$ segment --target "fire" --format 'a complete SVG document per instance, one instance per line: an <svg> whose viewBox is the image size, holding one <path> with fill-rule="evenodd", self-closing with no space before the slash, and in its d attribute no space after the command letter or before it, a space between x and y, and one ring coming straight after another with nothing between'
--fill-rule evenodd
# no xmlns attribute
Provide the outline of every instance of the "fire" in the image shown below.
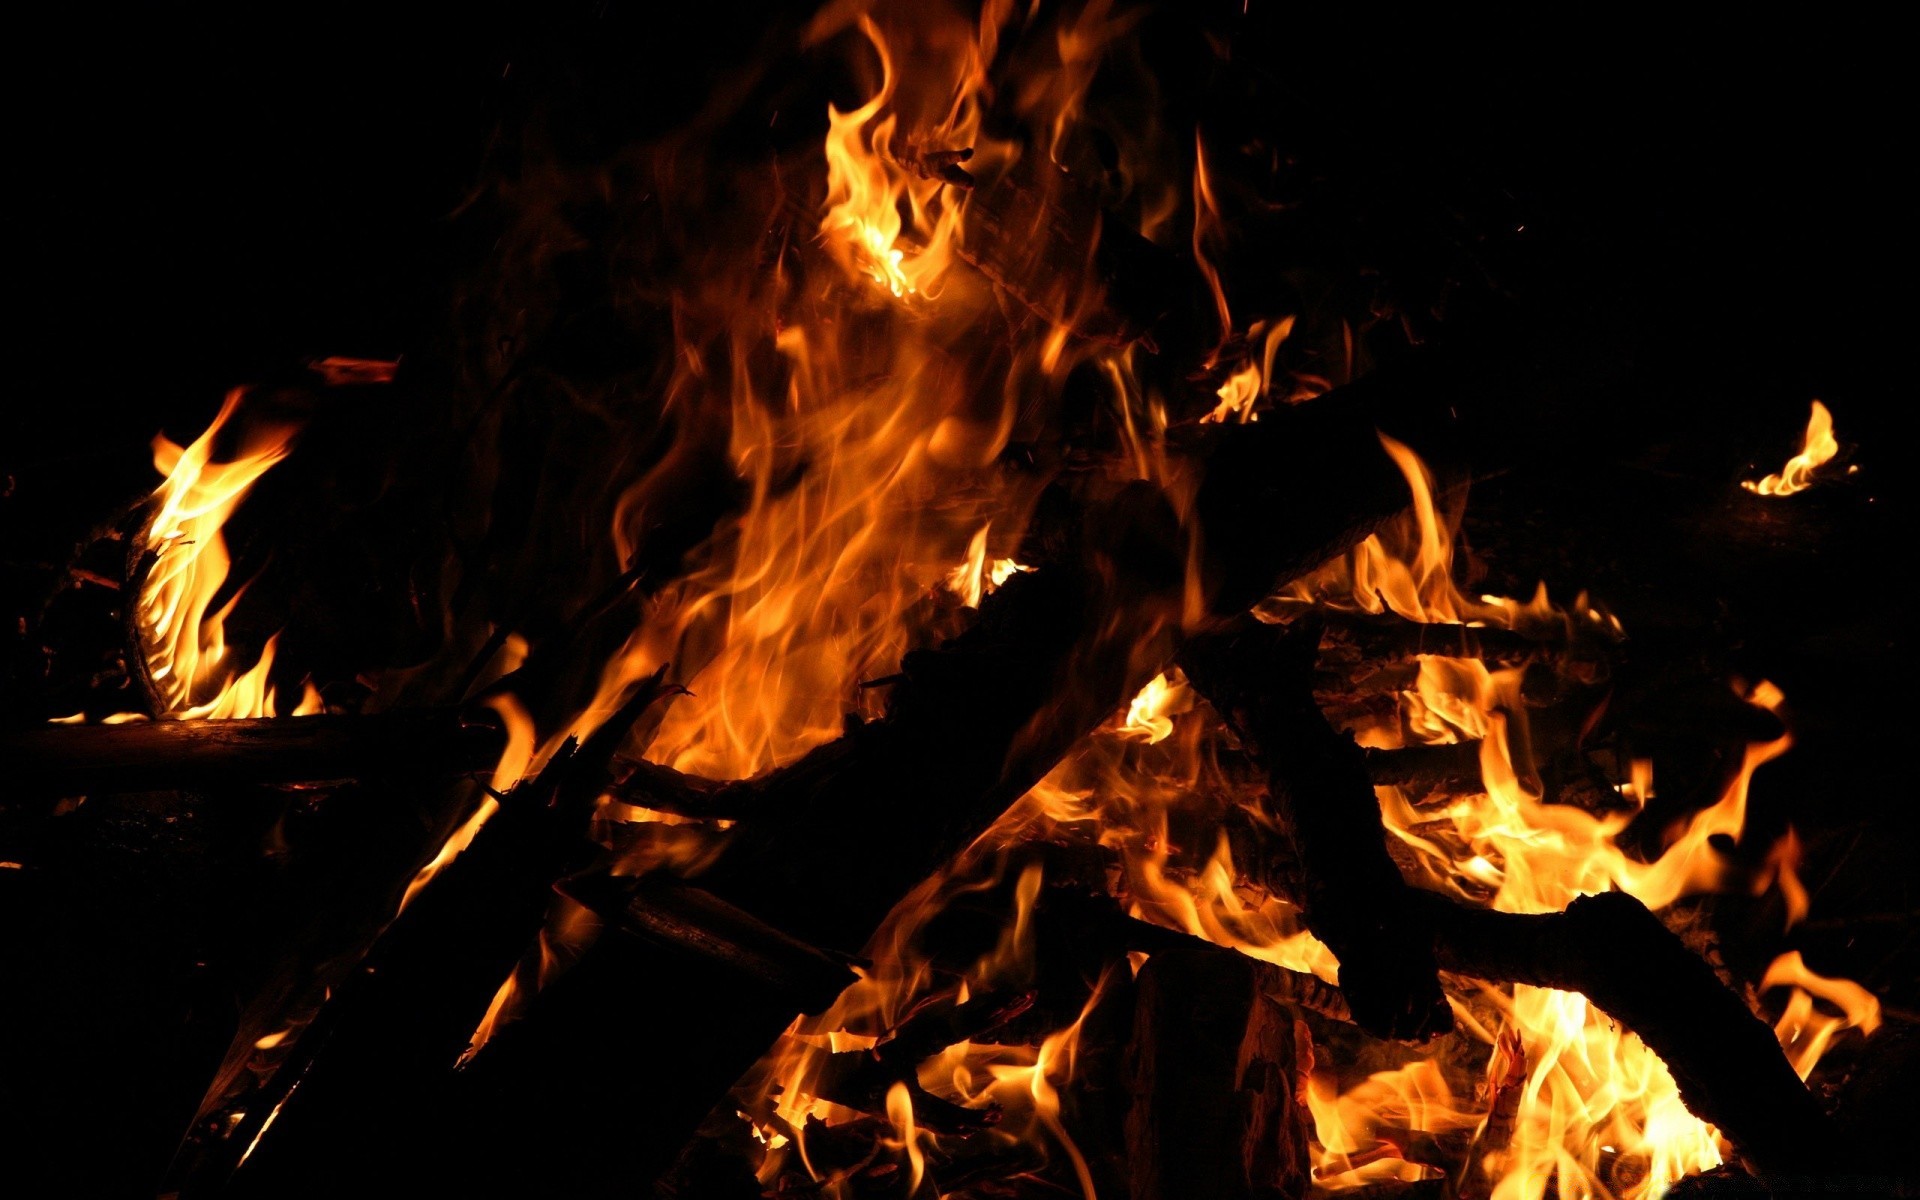
<svg viewBox="0 0 1920 1200"><path fill-rule="evenodd" d="M983 598L1001 586L1015 574L1033 570L1011 558L987 559L988 536L992 527L990 522L981 528L969 543L966 561L949 572L943 580L947 590L958 596L965 607L978 608Z"/></svg>
<svg viewBox="0 0 1920 1200"><path fill-rule="evenodd" d="M650 591L642 615L578 709L544 733L513 696L491 698L509 733L490 791L503 794L571 738L598 728L637 681L671 661L690 691L628 748L653 762L712 779L745 779L839 737L911 649L957 627L1026 565L992 551L1018 546L1048 478L1005 471L1001 457L1061 402L1069 376L1094 382L1125 453L1113 473L1161 483L1169 406L1123 348L1094 344L1054 317L1027 312L978 337L1006 298L963 271L971 186L1038 154L1057 164L1104 48L1128 26L1099 0L1056 30L1046 80L997 94L989 75L1005 33L1043 21L1038 9L988 0L975 27L908 10L852 20L880 75L864 104L828 111L818 226L673 292L675 347L664 407L675 414L710 414L744 504L686 556L683 575ZM1093 1200L1095 1177L1062 1112L1090 1017L1125 977L1109 962L1072 1019L1038 1031L992 1021L858 1097L839 1090L846 1071L872 1063L916 1016L1003 996L1011 1014L1034 984L1048 846L1098 853L1107 889L1129 914L1331 983L1340 963L1237 853L1230 827L1273 833L1240 748L1175 667L1152 679L970 848L899 904L866 948L859 979L822 1014L798 1019L734 1092L735 1107L765 1151L757 1172L766 1187L848 1197L862 1185L822 1152L832 1128L864 1120L912 1195L940 1182L936 1112L978 1124L971 1137L1045 1152ZM1656 1197L1677 1179L1721 1162L1722 1140L1687 1110L1660 1059L1575 993L1449 981L1462 1036L1486 1051L1481 1082L1435 1053L1344 1081L1331 1063L1311 1070L1302 1093L1313 1124L1315 1185L1324 1193L1441 1176L1459 1164L1461 1195ZM1742 883L1715 844L1743 833L1752 775L1792 745L1787 734L1749 747L1717 802L1683 821L1650 863L1619 842L1654 794L1651 762L1633 763L1616 807L1594 814L1542 795L1521 668L1426 654L1385 713L1357 718L1348 732L1371 748L1476 742L1481 789L1430 807L1395 788L1378 789L1385 827L1425 886L1509 913L1558 912L1579 896L1620 889L1656 909ZM191 447L155 442L164 482L147 540L157 554L139 599L149 670L174 717L272 714L272 639L244 673L228 668L224 624L239 594L210 614L231 569L219 528L261 476L289 452L292 430L255 431L230 462L212 462L214 441L241 404L238 392ZM1517 632L1558 647L1619 641L1621 624L1583 593L1567 604L1466 593L1454 578L1460 495L1442 495L1413 449L1382 435L1414 498L1408 515L1260 606L1266 620L1321 614ZM1189 248L1208 288L1220 336L1205 371L1218 401L1200 422L1254 422L1264 404L1316 395L1329 380L1279 369L1295 318L1266 316L1236 328L1222 266L1231 243L1218 182L1195 132ZM1803 1078L1840 1032L1878 1026L1878 1003L1855 984L1816 976L1791 954L1773 964L1760 986L1793 988L1778 1034ZM583 908L557 905L533 964L500 983L467 1058L599 929ZM968 962L935 962L923 935L956 902L1002 889L1012 900L999 942ZM611 537L629 567L675 484L665 467L620 496ZM1827 410L1816 401L1804 452L1750 491L1791 495L1836 451ZM403 908L473 841L500 803L476 792L474 808L407 887ZM680 819L607 803L599 823L669 825ZM983 115L999 100L1026 137L989 137ZM1770 875L1794 900L1793 847L1782 844ZM1168 220L1179 204L1142 196L1142 227ZM828 6L813 40L832 36L855 6ZM1780 709L1779 690L1762 683L1747 700Z"/></svg>
<svg viewBox="0 0 1920 1200"><path fill-rule="evenodd" d="M1858 1028L1865 1034L1871 1035L1881 1024L1880 1000L1854 982L1817 975L1806 966L1799 950L1780 955L1770 965L1759 983L1761 990L1783 987L1790 989L1790 999L1774 1029L1790 1061L1803 1080L1807 1078L1836 1036L1847 1029ZM1813 1004L1817 998L1841 1010L1838 1015L1818 1011Z"/></svg>
<svg viewBox="0 0 1920 1200"><path fill-rule="evenodd" d="M1757 481L1742 481L1742 488L1763 496L1788 496L1804 490L1813 485L1815 471L1835 457L1840 447L1833 433L1832 414L1822 402L1814 400L1811 405L1811 413L1800 451L1791 457L1779 473L1768 475Z"/></svg>
<svg viewBox="0 0 1920 1200"><path fill-rule="evenodd" d="M1477 659L1425 657L1393 723L1356 730L1368 745L1479 741L1483 792L1418 809L1396 788L1378 788L1388 830L1411 849L1430 885L1510 913L1559 911L1578 896L1618 888L1657 910L1691 895L1728 889L1736 879L1710 839L1742 835L1752 775L1791 747L1790 735L1750 745L1718 800L1669 832L1664 851L1650 863L1630 855L1616 842L1654 792L1651 764L1637 761L1619 791L1626 809L1597 815L1542 799L1532 769L1520 668L1492 669ZM1456 1012L1481 1012L1465 1026L1490 1044L1515 1044L1526 1073L1507 1146L1468 1170L1491 1171L1484 1194L1537 1198L1556 1188L1629 1197L1656 1196L1679 1178L1718 1165L1724 1150L1716 1132L1687 1113L1666 1066L1637 1039L1594 1011L1581 995L1519 985L1455 998ZM1407 449L1383 438L1413 488L1415 507L1401 526L1371 538L1346 560L1291 590L1274 605L1281 612L1305 602L1446 623L1620 635L1618 623L1581 596L1570 611L1556 609L1541 592L1527 605L1498 597L1467 598L1452 582L1452 543L1425 470ZM1339 1097L1321 1093L1313 1108L1322 1145L1319 1186L1336 1191L1383 1178L1412 1178L1391 1130L1416 1130L1434 1136L1470 1129L1478 1118L1422 1061L1370 1077ZM1839 1029L1873 1027L1865 993L1856 985L1809 976L1793 954L1777 962L1761 986L1797 985L1780 1033L1803 1076ZM1763 682L1747 693L1748 702L1772 712L1784 702L1779 689ZM1812 1013L1809 992L1839 1002L1849 1015L1836 1019ZM1514 1059L1495 1054L1484 1091L1493 1096ZM1793 907L1795 886L1789 856L1775 869Z"/></svg>
<svg viewBox="0 0 1920 1200"><path fill-rule="evenodd" d="M1150 744L1162 741L1174 731L1171 715L1193 708L1193 697L1181 674L1175 669L1172 674L1162 673L1149 682L1130 703L1123 728L1123 733L1144 738Z"/></svg>
<svg viewBox="0 0 1920 1200"><path fill-rule="evenodd" d="M859 26L879 56L882 84L869 101L848 113L829 107L825 152L828 171L827 209L819 230L830 251L853 274L866 276L898 298L932 294L952 262L953 243L960 226L964 192L953 183L965 178L958 165L975 157L973 145L979 124L978 91L985 69L976 42L959 66L947 111L938 123L908 140L900 131L900 115L892 110L898 91L896 67L886 39L871 17L861 16ZM983 16L983 35L990 34L994 5Z"/></svg>
<svg viewBox="0 0 1920 1200"><path fill-rule="evenodd" d="M269 638L253 665L241 671L230 664L224 624L245 591L244 584L217 611L208 611L228 580L231 563L221 529L255 482L288 454L295 430L285 425L251 429L231 461L213 462L215 441L240 409L245 392L235 389L200 438L184 448L159 435L154 442L154 465L166 477L152 498L156 509L142 540L154 556L140 587L136 618L147 672L167 716L185 719L304 715L323 710L311 683L291 712L282 714L270 681L277 638Z"/></svg>

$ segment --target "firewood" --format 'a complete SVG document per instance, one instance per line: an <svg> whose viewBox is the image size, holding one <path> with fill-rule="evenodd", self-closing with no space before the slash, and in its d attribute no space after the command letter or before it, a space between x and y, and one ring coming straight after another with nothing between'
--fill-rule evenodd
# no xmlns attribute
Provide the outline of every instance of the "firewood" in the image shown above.
<svg viewBox="0 0 1920 1200"><path fill-rule="evenodd" d="M1238 952L1189 934L1126 915L1111 895L1089 893L1071 888L1051 888L1043 892L1036 911L1036 921L1066 923L1078 937L1092 938L1120 950L1156 954L1178 951L1184 954L1222 954L1243 957ZM1354 1020L1346 999L1338 987L1307 973L1290 970L1268 962L1248 958L1259 992L1271 999L1346 1024Z"/></svg>
<svg viewBox="0 0 1920 1200"><path fill-rule="evenodd" d="M1488 1200L1500 1174L1499 1170L1515 1131L1528 1073L1524 1046L1517 1033L1509 1029L1502 1034L1494 1050L1488 1092L1488 1114L1476 1131L1461 1171L1457 1194L1464 1200Z"/></svg>
<svg viewBox="0 0 1920 1200"><path fill-rule="evenodd" d="M1561 914L1521 915L1479 909L1404 885L1385 850L1372 789L1357 748L1333 732L1310 702L1283 706L1246 680L1256 661L1285 669L1289 651L1299 660L1309 638L1250 624L1188 653L1188 676L1229 720L1259 731L1251 740L1273 771L1275 794L1299 798L1285 810L1281 823L1299 840L1300 878L1271 878L1268 884L1302 904L1310 924L1341 960L1341 988L1364 1028L1362 995L1378 985L1365 975L1350 977L1349 953L1379 958L1382 945L1417 941L1409 960L1387 956L1381 967L1396 984L1415 977L1407 962L1420 963L1419 984L1430 966L1485 979L1578 991L1638 1035L1669 1065L1691 1110L1717 1127L1763 1170L1792 1173L1830 1169L1842 1161L1839 1136L1780 1053L1771 1033L1700 959L1638 902L1621 892L1582 897ZM1356 911L1393 925L1355 925ZM1332 897L1343 907L1323 918Z"/></svg>
<svg viewBox="0 0 1920 1200"><path fill-rule="evenodd" d="M9 762L15 785L27 794L62 796L138 790L143 791L455 775L489 771L504 748L504 733L482 716L451 709L424 709L360 716L340 715L230 720L160 720L108 725L47 725L0 731L0 759Z"/></svg>
<svg viewBox="0 0 1920 1200"><path fill-rule="evenodd" d="M556 891L614 921L623 933L721 968L765 996L778 999L796 1012L818 1013L856 979L847 961L792 938L703 889L663 877L620 879L591 871L556 884Z"/></svg>
<svg viewBox="0 0 1920 1200"><path fill-rule="evenodd" d="M1857 1162L1841 1136L1787 1062L1771 1032L1713 972L1636 899L1618 891L1580 897L1563 913L1524 915L1472 908L1431 893L1414 892L1434 937L1434 954L1444 969L1484 979L1579 992L1642 1039L1668 1066L1690 1111L1719 1128L1745 1160L1763 1173L1811 1175L1840 1171Z"/></svg>
<svg viewBox="0 0 1920 1200"><path fill-rule="evenodd" d="M1332 616L1328 620L1327 638L1330 650L1344 657L1357 657L1371 666L1408 661L1425 657L1474 658L1495 666L1511 666L1551 655L1588 655L1618 640L1611 627L1597 625L1590 631L1576 624L1571 634L1566 628L1534 631L1443 623L1422 623L1388 615L1377 617Z"/></svg>
<svg viewBox="0 0 1920 1200"><path fill-rule="evenodd" d="M591 857L585 823L604 784L613 749L645 709L667 692L663 669L641 684L615 715L583 744L567 743L535 779L514 789L468 847L419 890L296 1042L294 1051L247 1103L243 1118L217 1143L181 1161L186 1194L222 1189L244 1163L262 1172L264 1190L274 1191L278 1172L305 1170L320 1151L359 1163L381 1158L381 1139L407 1137L406 1112L457 1060L496 992L541 926L552 899L551 882Z"/></svg>
<svg viewBox="0 0 1920 1200"><path fill-rule="evenodd" d="M1293 1104L1295 1034L1291 1018L1260 995L1251 961L1235 955L1183 949L1155 953L1141 970L1133 1039L1134 1099L1127 1123L1132 1191L1135 1200L1160 1200L1204 1196L1228 1200L1289 1197L1304 1194L1310 1174L1304 1127Z"/></svg>
<svg viewBox="0 0 1920 1200"><path fill-rule="evenodd" d="M1300 878L1290 890L1302 904L1304 920L1341 962L1341 987L1360 1027L1381 1036L1424 1040L1451 1028L1451 1015L1438 981L1432 951L1409 898L1410 890L1390 857L1363 751L1332 727L1313 700L1310 670L1318 638L1318 626L1268 626L1248 617L1217 633L1188 641L1180 660L1189 678L1270 772L1268 797L1278 825L1294 843Z"/></svg>
<svg viewBox="0 0 1920 1200"><path fill-rule="evenodd" d="M1032 992L1009 995L988 993L963 1003L934 1006L913 1015L886 1039L870 1050L845 1051L830 1055L815 1085L820 1097L863 1112L885 1116L887 1096L893 1087L905 1085L912 1102L916 1123L939 1133L969 1132L998 1124L1001 1114L997 1106L971 1109L925 1092L918 1080L919 1064L948 1047L986 1035L1033 1005Z"/></svg>
<svg viewBox="0 0 1920 1200"><path fill-rule="evenodd" d="M1396 786L1408 788L1417 794L1479 791L1483 786L1480 762L1481 746L1477 740L1434 745L1417 745L1391 749L1369 748L1363 752L1369 778L1377 786Z"/></svg>
<svg viewBox="0 0 1920 1200"><path fill-rule="evenodd" d="M1490 376L1459 356L1425 355L1252 425L1181 430L1168 454L1202 478L1182 521L1157 487L1084 484L1074 536L1040 570L1011 579L987 602L973 627L943 647L907 655L885 716L759 779L722 789L748 802L697 884L717 897L803 942L840 951L860 947L895 902L983 829L1170 659L1186 626L1231 619L1283 584L1347 549L1405 503L1405 483L1374 435L1376 420L1423 448L1489 395L1522 409L1538 381L1529 372ZM449 1135L504 1152L486 1130L536 1126L565 1141L573 1175L651 1178L667 1167L684 1138L792 1016L793 1007L739 988L736 974L689 968L685 987L645 986L623 996L618 1021L676 1033L671 1060L684 1060L676 1087L640 1087L617 1115L537 1084L520 1097L492 1095ZM662 1068L660 1048L598 1039L592 1049L611 1078L646 1079ZM625 939L605 939L562 980L593 977L591 960L625 942L633 979L659 978L660 951ZM617 1132L638 1125L653 1131L638 1148ZM678 1051L698 1046L698 1061Z"/></svg>

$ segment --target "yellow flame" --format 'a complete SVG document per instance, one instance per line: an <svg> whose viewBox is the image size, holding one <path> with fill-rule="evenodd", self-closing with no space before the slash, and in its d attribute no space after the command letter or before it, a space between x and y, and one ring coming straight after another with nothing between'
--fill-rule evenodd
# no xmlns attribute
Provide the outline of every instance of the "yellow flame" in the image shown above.
<svg viewBox="0 0 1920 1200"><path fill-rule="evenodd" d="M1395 715L1355 731L1370 746L1479 740L1483 790L1436 807L1417 808L1395 788L1378 788L1388 831L1407 846L1429 884L1506 912L1556 912L1581 895L1622 889L1655 909L1735 882L1713 839L1742 835L1753 773L1790 748L1789 735L1749 746L1718 801L1681 822L1651 863L1630 855L1615 842L1653 793L1652 764L1635 762L1619 792L1631 808L1599 815L1543 800L1533 775L1520 669L1491 669L1477 659L1424 658ZM1527 1070L1508 1148L1473 1168L1491 1170L1491 1196L1538 1200L1554 1187L1561 1194L1655 1197L1679 1178L1718 1165L1723 1152L1718 1133L1687 1112L1668 1069L1642 1042L1598 1014L1577 994L1516 985L1483 989L1474 1001L1497 1014L1491 1027L1454 1002L1465 1029L1490 1044L1513 1038ZM1382 438L1413 490L1410 516L1274 602L1280 612L1305 604L1397 615L1419 621L1619 635L1618 624L1582 596L1569 611L1552 606L1542 590L1530 603L1463 594L1453 581L1453 543L1425 468L1406 447ZM1465 1130L1481 1119L1419 1061L1396 1071L1377 1073L1340 1094L1324 1080L1311 1104L1318 1134L1317 1184L1342 1191L1376 1180L1417 1178L1428 1169L1401 1156L1406 1130L1438 1135ZM1822 983L1850 1016L1826 1019L1812 1011L1805 973L1777 963L1774 981L1800 987L1781 1024L1783 1043L1805 1053L1805 1070L1847 1023L1868 1027L1863 990L1839 980ZM1790 918L1797 906L1790 846L1777 849L1773 875L1787 895ZM1776 711L1784 701L1779 689L1763 681L1746 696L1755 706ZM1488 1095L1509 1065L1496 1053L1489 1064Z"/></svg>
<svg viewBox="0 0 1920 1200"><path fill-rule="evenodd" d="M294 431L285 425L254 429L229 462L212 461L216 438L239 410L246 393L236 388L200 437L184 448L159 435L154 441L154 465L166 477L154 494L155 512L143 538L154 557L142 583L137 605L137 625L148 672L166 716L187 719L223 719L278 715L270 679L277 638L269 638L253 665L237 674L230 665L224 625L244 590L243 586L216 612L207 611L227 581L231 564L221 529L253 484L289 452ZM318 694L308 685L293 716L320 710Z"/></svg>
<svg viewBox="0 0 1920 1200"><path fill-rule="evenodd" d="M897 95L896 67L886 39L871 17L863 15L858 24L880 58L883 84L869 101L848 113L829 106L825 151L828 170L827 210L819 229L831 252L855 275L864 275L897 297L933 292L952 261L952 244L961 220L962 198L936 173L915 169L901 135L899 114L889 111ZM979 118L973 87L978 85L978 58L962 63L947 118L930 130L916 132L916 147L930 151L971 149Z"/></svg>
<svg viewBox="0 0 1920 1200"><path fill-rule="evenodd" d="M1856 1027L1869 1036L1881 1025L1881 1004L1875 996L1852 981L1818 975L1806 966L1799 950L1779 955L1769 966L1758 986L1762 991L1783 986L1791 989L1788 1003L1774 1030L1795 1070L1804 1081L1838 1034ZM1816 998L1841 1009L1838 1015L1819 1011L1813 1006Z"/></svg>
<svg viewBox="0 0 1920 1200"><path fill-rule="evenodd" d="M1780 473L1770 474L1757 481L1742 481L1742 488L1763 496L1788 496L1804 490L1812 485L1815 470L1835 457L1840 447L1834 435L1831 413L1823 403L1815 399L1811 405L1811 414L1800 451L1789 459Z"/></svg>

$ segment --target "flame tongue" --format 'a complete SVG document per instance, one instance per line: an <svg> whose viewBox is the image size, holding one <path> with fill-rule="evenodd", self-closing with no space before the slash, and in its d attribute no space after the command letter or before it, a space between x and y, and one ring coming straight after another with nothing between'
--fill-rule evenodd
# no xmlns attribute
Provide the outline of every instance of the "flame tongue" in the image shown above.
<svg viewBox="0 0 1920 1200"><path fill-rule="evenodd" d="M1760 495L1785 497L1804 490L1813 485L1815 471L1837 455L1840 447L1834 435L1831 413L1823 403L1815 399L1811 405L1811 413L1801 450L1788 460L1781 472L1768 475L1757 481L1742 481L1742 488Z"/></svg>
<svg viewBox="0 0 1920 1200"><path fill-rule="evenodd" d="M208 611L228 580L230 561L221 529L253 484L289 452L294 431L285 425L250 429L232 460L213 462L215 441L239 411L245 393L235 389L202 436L184 448L161 436L154 441L154 464L166 478L153 497L156 508L143 540L153 558L140 585L138 624L148 675L166 716L185 718L236 718L279 714L268 680L273 665L276 639L269 639L252 666L241 673L231 668L224 624L246 588L239 588L218 611ZM318 699L310 687L292 716L318 710Z"/></svg>

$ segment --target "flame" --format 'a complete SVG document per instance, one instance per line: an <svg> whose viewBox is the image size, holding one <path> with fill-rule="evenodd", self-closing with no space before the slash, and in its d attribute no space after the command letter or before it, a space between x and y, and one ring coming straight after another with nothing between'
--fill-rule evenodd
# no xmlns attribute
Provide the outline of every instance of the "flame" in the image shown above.
<svg viewBox="0 0 1920 1200"><path fill-rule="evenodd" d="M1183 675L1175 668L1171 673L1156 675L1130 702L1122 730L1125 734L1144 738L1150 744L1159 743L1173 732L1172 714L1192 709L1194 700Z"/></svg>
<svg viewBox="0 0 1920 1200"><path fill-rule="evenodd" d="M143 538L153 558L142 582L137 607L137 627L147 669L165 716L187 719L224 719L280 715L270 680L278 636L268 639L252 666L236 674L229 666L225 624L246 588L240 587L217 612L207 612L227 581L231 564L221 529L253 484L289 452L294 431L285 425L252 430L230 462L212 462L216 438L240 409L245 392L236 388L200 437L184 448L159 435L154 441L154 466L166 477L153 496L155 512ZM291 716L323 710L318 695L309 682Z"/></svg>
<svg viewBox="0 0 1920 1200"><path fill-rule="evenodd" d="M1790 999L1774 1029L1791 1064L1804 1081L1838 1034L1856 1027L1869 1036L1881 1025L1881 1003L1871 993L1852 981L1821 976L1807 968L1799 951L1790 951L1774 959L1758 984L1762 991L1783 986L1790 989ZM1840 1009L1839 1015L1817 1011L1813 1004L1817 998Z"/></svg>
<svg viewBox="0 0 1920 1200"><path fill-rule="evenodd" d="M948 573L944 580L945 587L960 598L963 605L969 608L978 608L982 600L1017 573L1029 572L1033 569L1011 558L987 559L988 536L991 528L990 521L977 532L969 543L966 561Z"/></svg>
<svg viewBox="0 0 1920 1200"><path fill-rule="evenodd" d="M1725 890L1740 881L1714 841L1743 835L1752 775L1792 746L1789 734L1748 746L1717 800L1669 830L1663 851L1649 863L1629 854L1617 842L1653 794L1652 764L1637 760L1618 790L1626 808L1597 814L1544 800L1533 772L1521 668L1493 669L1477 659L1426 657L1393 716L1354 731L1370 746L1478 741L1483 791L1420 809L1396 788L1378 788L1387 829L1410 850L1428 885L1506 912L1556 912L1581 895L1622 889L1657 911L1691 895ZM1682 1177L1718 1165L1724 1149L1716 1132L1686 1111L1668 1069L1644 1044L1600 1015L1578 994L1521 986L1481 989L1454 1007L1468 1031L1492 1046L1511 1039L1526 1070L1507 1148L1468 1168L1485 1173L1482 1194L1536 1200L1549 1192L1651 1198ZM1271 603L1268 611L1284 615L1306 604L1436 623L1477 624L1561 634L1563 644L1588 631L1610 639L1620 636L1618 623L1582 595L1565 611L1550 604L1543 589L1528 604L1493 596L1468 597L1453 583L1453 544L1426 470L1406 447L1382 438L1414 492L1410 516ZM1430 1139L1460 1134L1480 1118L1471 1105L1456 1099L1423 1059L1336 1092L1323 1080L1311 1103L1319 1144L1316 1183L1333 1192L1388 1178L1410 1179L1429 1169L1401 1153L1411 1131ZM1866 993L1855 984L1811 978L1792 955L1775 964L1767 979L1797 987L1780 1032L1803 1075L1842 1027L1871 1028ZM1773 852L1769 874L1787 897L1790 920L1804 910L1805 896L1792 870L1797 850L1785 839ZM1749 704L1778 712L1785 697L1765 681L1746 693ZM1512 1062L1496 1052L1489 1063L1486 1093L1495 1094ZM1839 1002L1849 1015L1835 1018L1812 1012L1809 992Z"/></svg>
<svg viewBox="0 0 1920 1200"><path fill-rule="evenodd" d="M1274 378L1274 359L1279 348L1291 334L1295 319L1289 316L1273 322L1255 321L1247 332L1247 343L1262 346L1258 362L1250 356L1236 368L1216 391L1220 401L1209 413L1200 418L1202 423L1224 423L1230 419L1243 423L1259 420L1254 404L1269 394ZM1289 393L1288 400L1302 400L1327 389L1321 388Z"/></svg>
<svg viewBox="0 0 1920 1200"><path fill-rule="evenodd" d="M1821 401L1813 400L1811 406L1811 413L1800 451L1789 459L1780 473L1768 475L1757 481L1743 481L1741 486L1746 490L1765 496L1788 496L1804 490L1813 485L1815 470L1834 458L1839 450L1839 444L1834 436L1831 413Z"/></svg>
<svg viewBox="0 0 1920 1200"><path fill-rule="evenodd" d="M898 298L933 293L951 264L964 204L946 178L928 167L928 160L944 154L960 162L971 158L979 123L978 92L984 70L977 43L959 65L948 111L932 128L916 132L910 145L900 129L900 114L890 111L897 95L896 67L886 39L870 16L862 15L858 24L879 57L883 83L870 100L848 113L829 106L825 152L828 171L827 211L820 224L821 237L851 275L866 276Z"/></svg>
<svg viewBox="0 0 1920 1200"><path fill-rule="evenodd" d="M992 544L1017 545L1046 478L1002 469L1025 424L1048 419L1073 374L1102 388L1125 459L1115 473L1172 486L1161 450L1169 409L1125 349L1090 344L1059 319L1031 313L1003 321L992 286L962 269L971 203L957 164L990 179L1030 153L1065 164L1080 100L1108 45L1129 23L1098 0L1052 27L1038 9L989 0L975 26L910 6L832 6L812 36L826 38L849 14L880 75L863 105L828 111L821 219L805 238L723 258L672 293L676 350L662 405L721 451L745 502L687 557L683 577L658 589L584 705L542 741L524 712L503 700L510 744L492 784L505 790L567 738L597 728L637 680L673 661L692 692L640 736L647 759L711 778L741 778L791 760L837 736L909 649L950 631L1023 565L989 555ZM923 1008L1029 986L1044 879L1034 845L1093 843L1110 855L1109 889L1132 914L1331 982L1339 975L1332 953L1237 861L1227 819L1261 824L1258 788L1232 774L1233 743L1175 670L1156 676L959 858L903 900L867 946L858 981L821 1014L796 1021L735 1091L735 1105L766 1150L759 1177L768 1188L847 1197L861 1185L819 1156L819 1129L863 1117L829 1096L837 1055L871 1052ZM1318 1187L1329 1191L1445 1173L1420 1152L1454 1139L1462 1157L1490 1124L1495 1095L1513 1106L1510 1135L1468 1164L1491 1196L1653 1196L1677 1178L1720 1162L1718 1135L1686 1112L1659 1058L1572 993L1456 984L1452 1000L1465 1034L1490 1048L1484 1089L1432 1056L1344 1082L1330 1066L1309 1076ZM1478 741L1484 791L1423 810L1392 788L1380 792L1385 823L1430 885L1509 912L1557 911L1578 895L1620 888L1657 907L1735 883L1713 841L1742 833L1751 775L1791 744L1785 736L1751 747L1718 802L1685 821L1652 863L1630 856L1616 841L1654 792L1650 763L1620 787L1628 810L1595 814L1545 801L1535 772L1520 670L1429 655L1390 713L1352 730L1368 746ZM1438 497L1431 475L1408 446L1381 438L1413 492L1409 515L1262 606L1276 620L1311 609L1521 631L1561 643L1621 637L1619 623L1582 593L1569 604L1467 594L1454 579L1459 496ZM1027 1045L967 1040L937 1052L863 1114L915 1192L936 1178L940 1136L914 1104L922 1093L1001 1120L972 1136L1043 1147L1091 1198L1093 1177L1060 1111L1085 1026L1118 966L1093 985L1077 1019ZM1263 401L1315 395L1342 374L1275 376L1294 318L1259 318L1238 333L1220 266L1228 241L1216 179L1195 131L1192 251L1207 281L1221 333L1208 373L1220 382L1208 421L1254 421ZM1013 906L999 943L967 965L935 964L920 938L954 900L1003 886ZM502 982L468 1056L594 931L591 922L561 914L543 936L538 964ZM664 468L620 496L611 537L629 566L677 482ZM1002 36L1052 29L1053 71L995 92ZM412 883L409 899L467 844L498 806L488 797ZM1809 1000L1783 1041L1824 1047ZM991 106L1025 128L1022 139L985 136L981 116ZM1142 229L1161 225L1178 204L1142 195ZM605 820L669 824L660 814L607 806ZM1778 692L1761 687L1752 702L1778 708Z"/></svg>

